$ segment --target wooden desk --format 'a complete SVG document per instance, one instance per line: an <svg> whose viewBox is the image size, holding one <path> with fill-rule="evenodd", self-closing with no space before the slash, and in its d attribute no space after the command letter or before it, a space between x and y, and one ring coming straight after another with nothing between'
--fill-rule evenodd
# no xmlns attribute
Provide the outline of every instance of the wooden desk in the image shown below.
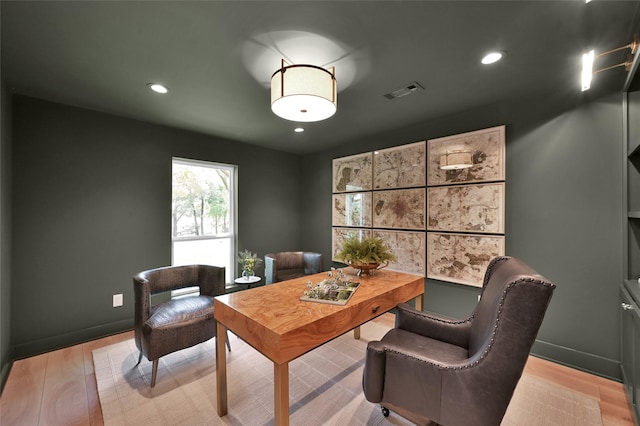
<svg viewBox="0 0 640 426"><path fill-rule="evenodd" d="M217 409L220 417L228 413L225 341L226 327L272 361L274 365L274 408L276 425L289 425L289 382L288 365L290 361L356 327L355 338L359 337L359 326L403 303L415 298L417 309L423 310L424 276L379 269L373 276L347 277L362 284L345 306L303 301L298 300L306 289L306 283L311 280L316 283L327 277L326 272L216 297L214 303L215 318L217 322L216 363L217 397Z"/></svg>

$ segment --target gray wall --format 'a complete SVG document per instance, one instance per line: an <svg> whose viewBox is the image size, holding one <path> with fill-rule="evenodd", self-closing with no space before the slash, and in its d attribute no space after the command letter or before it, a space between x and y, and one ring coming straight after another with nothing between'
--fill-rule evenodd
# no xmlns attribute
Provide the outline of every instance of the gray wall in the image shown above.
<svg viewBox="0 0 640 426"><path fill-rule="evenodd" d="M239 164L239 245L261 253L299 248L324 252L328 267L331 242L331 158L504 124L507 128L507 253L522 258L559 285L533 352L563 363L610 377L619 378L617 286L621 278L621 186L621 95L598 99L540 97L515 104L493 104L383 134L375 135L323 152L301 157L20 96L13 97L13 228L11 304L11 343L19 357L130 328L132 309L131 275L139 270L170 262L170 157L174 156ZM425 309L458 318L472 311L478 292L475 288L426 279ZM124 292L125 307L111 308L111 294Z"/></svg>
<svg viewBox="0 0 640 426"><path fill-rule="evenodd" d="M517 104L495 104L432 120L382 135L374 135L324 152L306 156L303 162L305 171L304 215L305 241L320 247L326 254L331 252L331 162L332 158L505 124L507 128L506 225L506 253L523 259L558 285L539 335L533 353L582 369L619 379L619 343L617 290L621 277L622 224L620 211L622 198L621 145L622 94L589 101L586 97L549 96L525 100ZM478 288L425 279L425 309L454 317L463 317L469 314L477 301Z"/></svg>
<svg viewBox="0 0 640 426"><path fill-rule="evenodd" d="M10 252L11 248L11 105L9 92L0 78L0 387L1 389L8 375L11 356L11 344L10 322L11 306L10 302L11 288L11 256Z"/></svg>
<svg viewBox="0 0 640 426"><path fill-rule="evenodd" d="M239 249L247 248L262 255L268 251L298 248L301 243L301 166L297 156L232 141L224 140L21 96L13 96L13 228L11 306L11 341L16 358L131 328L133 312L132 275L138 271L170 264L171 158L176 156L238 165ZM124 293L124 307L112 308L112 294Z"/></svg>

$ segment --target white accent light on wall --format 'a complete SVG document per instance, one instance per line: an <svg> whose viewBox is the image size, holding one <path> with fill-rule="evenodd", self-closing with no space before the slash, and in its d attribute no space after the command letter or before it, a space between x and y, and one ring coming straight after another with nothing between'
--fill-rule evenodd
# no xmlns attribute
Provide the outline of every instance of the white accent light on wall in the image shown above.
<svg viewBox="0 0 640 426"><path fill-rule="evenodd" d="M337 86L335 76L335 68L327 69L312 65L289 65L283 59L281 67L271 77L271 110L280 117L291 121L302 122L312 122L324 120L334 115L337 110Z"/></svg>
<svg viewBox="0 0 640 426"><path fill-rule="evenodd" d="M635 34L632 42L626 45L604 52L597 54L592 50L584 54L582 60L581 86L583 91L590 89L593 76L601 72L620 67L624 67L627 72L630 69L633 61L633 56L637 51L640 44L640 38L638 34ZM619 63L599 69L594 71L594 65L597 59L615 52L622 51L630 48L630 52L624 62Z"/></svg>
<svg viewBox="0 0 640 426"><path fill-rule="evenodd" d="M583 54L582 61L582 73L581 75L582 91L589 90L591 83L593 74L594 54L594 50L592 50L587 53Z"/></svg>

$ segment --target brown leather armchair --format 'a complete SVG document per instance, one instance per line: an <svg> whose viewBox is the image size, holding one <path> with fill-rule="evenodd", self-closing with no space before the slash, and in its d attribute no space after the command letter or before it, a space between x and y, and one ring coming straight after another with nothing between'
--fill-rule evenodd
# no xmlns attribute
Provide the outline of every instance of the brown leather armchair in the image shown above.
<svg viewBox="0 0 640 426"><path fill-rule="evenodd" d="M388 415L390 409L418 424L427 424L431 421L447 426L496 426L500 424L520 377L554 290L555 286L517 258L497 257L490 262L485 275L481 298L471 316L460 321L418 311L405 304L397 306L396 325L382 339L368 343L363 376L363 389L367 401L381 404L384 415Z"/></svg>
<svg viewBox="0 0 640 426"><path fill-rule="evenodd" d="M225 294L225 268L206 265L189 265L185 266L164 267L140 272L133 277L135 305L134 314L134 333L136 346L140 351L138 365L144 355L153 362L151 387L155 387L159 357L198 344L216 336L216 322L214 318L214 296ZM194 286L199 286L200 295L183 296L153 305L151 303L151 295ZM230 348L227 338L228 350Z"/></svg>
<svg viewBox="0 0 640 426"><path fill-rule="evenodd" d="M321 253L295 251L297 252L288 252L270 253L265 255L265 283L270 284L307 275L318 273L323 271L323 258Z"/></svg>

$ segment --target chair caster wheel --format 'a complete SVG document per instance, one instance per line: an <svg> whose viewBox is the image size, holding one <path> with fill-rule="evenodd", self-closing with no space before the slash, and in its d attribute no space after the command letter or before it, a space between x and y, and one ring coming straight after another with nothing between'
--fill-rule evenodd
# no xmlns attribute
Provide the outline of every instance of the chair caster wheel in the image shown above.
<svg viewBox="0 0 640 426"><path fill-rule="evenodd" d="M390 413L389 409L385 407L381 407L381 410L384 417L388 417Z"/></svg>

